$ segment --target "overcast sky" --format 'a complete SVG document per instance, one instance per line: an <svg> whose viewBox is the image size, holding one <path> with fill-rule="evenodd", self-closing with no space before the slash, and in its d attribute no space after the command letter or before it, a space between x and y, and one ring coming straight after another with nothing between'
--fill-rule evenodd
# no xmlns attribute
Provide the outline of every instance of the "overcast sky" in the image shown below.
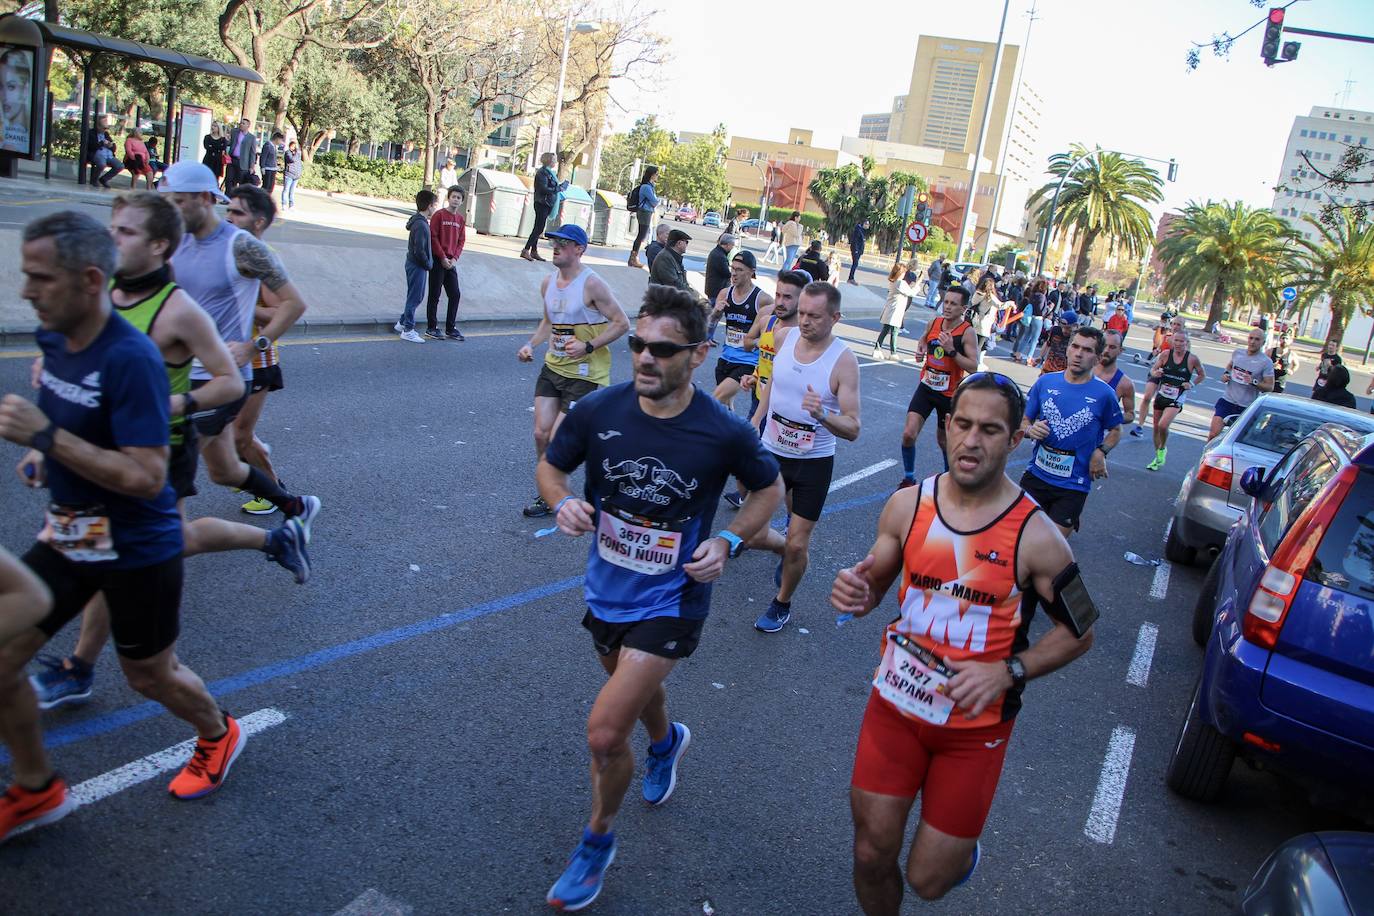
<svg viewBox="0 0 1374 916"><path fill-rule="evenodd" d="M1297 61L1266 68L1259 59L1262 28L1239 39L1229 60L1213 58L1206 49L1199 70L1188 74L1183 61L1189 44L1225 31L1235 34L1267 13L1244 0L1038 0L1024 78L1044 97L1045 117L1040 143L1046 155L1075 141L1180 161L1179 182L1166 188L1165 208L1174 209L1191 199L1237 199L1268 207L1293 118L1316 105L1338 104L1348 78L1356 80L1347 107L1374 111L1374 45L1292 35L1304 44ZM656 94L621 93L633 111L617 116L617 130L651 110L672 130L706 130L723 121L734 135L784 139L789 126L814 129L816 145L835 148L842 135L856 135L861 113L888 110L893 96L907 92L918 34L995 41L1002 0L904 0L852 0L842 3L705 1L665 4L655 21L655 30L669 37L671 57ZM1374 36L1374 0L1304 0L1288 9L1288 25ZM1030 0L1011 0L1006 40L1024 44Z"/></svg>

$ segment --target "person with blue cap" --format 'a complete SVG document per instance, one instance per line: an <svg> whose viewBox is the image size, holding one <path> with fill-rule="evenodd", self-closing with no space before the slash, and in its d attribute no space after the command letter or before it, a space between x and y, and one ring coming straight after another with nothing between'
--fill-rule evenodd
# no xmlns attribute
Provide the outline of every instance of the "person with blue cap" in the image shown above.
<svg viewBox="0 0 1374 916"><path fill-rule="evenodd" d="M516 354L520 362L533 362L535 349L546 341L550 344L534 388L534 442L540 460L564 417L578 400L609 384L611 359L608 346L629 331L628 319L606 282L581 262L589 242L585 230L577 224L565 224L545 236L552 244L552 261L557 271L542 281L543 316L532 337ZM552 515L552 508L539 496L521 512L532 519Z"/></svg>

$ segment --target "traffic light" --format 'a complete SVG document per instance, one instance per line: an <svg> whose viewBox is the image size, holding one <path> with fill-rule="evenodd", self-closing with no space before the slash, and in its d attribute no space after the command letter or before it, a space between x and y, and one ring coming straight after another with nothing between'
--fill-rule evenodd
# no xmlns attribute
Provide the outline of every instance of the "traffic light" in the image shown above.
<svg viewBox="0 0 1374 916"><path fill-rule="evenodd" d="M1288 41L1283 44L1281 57L1281 61L1288 62L1296 59L1298 55L1301 43L1296 41Z"/></svg>
<svg viewBox="0 0 1374 916"><path fill-rule="evenodd" d="M1271 66L1280 59L1280 48L1285 12L1284 8L1270 8L1268 15L1261 50L1261 56L1267 65Z"/></svg>

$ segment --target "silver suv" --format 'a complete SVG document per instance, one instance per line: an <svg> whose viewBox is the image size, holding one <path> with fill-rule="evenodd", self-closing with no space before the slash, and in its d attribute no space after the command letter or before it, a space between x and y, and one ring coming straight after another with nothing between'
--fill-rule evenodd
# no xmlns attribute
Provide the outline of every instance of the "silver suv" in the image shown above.
<svg viewBox="0 0 1374 916"><path fill-rule="evenodd" d="M1222 433L1206 445L1197 466L1183 479L1165 547L1166 558L1175 563L1192 564L1199 549L1214 553L1225 544L1229 530L1253 499L1241 489L1241 476L1248 467L1261 467L1266 473L1296 444L1309 436L1324 423L1336 423L1361 436L1374 433L1374 416L1306 398L1283 394L1264 394L1224 428Z"/></svg>

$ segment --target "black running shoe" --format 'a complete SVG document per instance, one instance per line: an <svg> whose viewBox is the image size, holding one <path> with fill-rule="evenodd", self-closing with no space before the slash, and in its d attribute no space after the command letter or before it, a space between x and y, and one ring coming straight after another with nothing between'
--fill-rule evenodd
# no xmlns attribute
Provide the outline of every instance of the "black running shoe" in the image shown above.
<svg viewBox="0 0 1374 916"><path fill-rule="evenodd" d="M539 518L549 516L553 514L553 510L545 501L542 496L538 496L531 504L522 510L522 514L528 518Z"/></svg>

